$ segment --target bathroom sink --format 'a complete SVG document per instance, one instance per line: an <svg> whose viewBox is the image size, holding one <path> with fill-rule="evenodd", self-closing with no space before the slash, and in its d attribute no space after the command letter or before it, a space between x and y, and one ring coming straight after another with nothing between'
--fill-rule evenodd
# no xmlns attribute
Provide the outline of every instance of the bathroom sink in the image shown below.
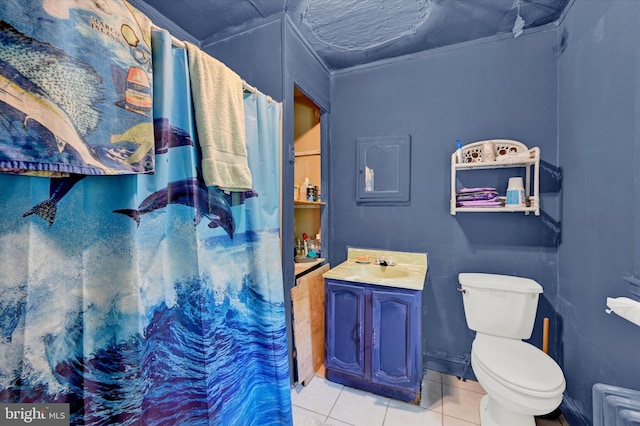
<svg viewBox="0 0 640 426"><path fill-rule="evenodd" d="M323 278L370 285L376 285L413 290L420 290L424 288L428 266L427 253L418 253L348 247L346 260L323 274ZM395 264L391 266L382 266L376 263L382 259Z"/></svg>
<svg viewBox="0 0 640 426"><path fill-rule="evenodd" d="M368 277L381 278L403 278L408 276L409 272L405 270L398 266L390 266L368 265L354 265L349 268L349 270L352 274L357 275Z"/></svg>

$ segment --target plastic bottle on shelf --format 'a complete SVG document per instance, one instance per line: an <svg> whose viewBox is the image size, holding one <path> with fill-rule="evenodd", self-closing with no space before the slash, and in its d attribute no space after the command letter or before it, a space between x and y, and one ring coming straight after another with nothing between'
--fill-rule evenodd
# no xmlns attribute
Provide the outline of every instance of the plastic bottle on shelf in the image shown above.
<svg viewBox="0 0 640 426"><path fill-rule="evenodd" d="M461 141L460 139L456 139L456 153L457 163L460 164L463 162L462 151L462 146Z"/></svg>
<svg viewBox="0 0 640 426"><path fill-rule="evenodd" d="M317 234L316 235L316 240L317 244L316 245L316 249L317 257L321 257L321 234L319 233Z"/></svg>
<svg viewBox="0 0 640 426"><path fill-rule="evenodd" d="M506 205L514 205L524 207L526 207L525 190L524 192L523 177L510 177L508 183L506 194Z"/></svg>
<svg viewBox="0 0 640 426"><path fill-rule="evenodd" d="M316 258L318 257L317 252L316 245L314 241L310 239L308 253L307 257L312 258Z"/></svg>
<svg viewBox="0 0 640 426"><path fill-rule="evenodd" d="M307 188L307 196L306 200L310 202L316 201L315 200L315 188L313 185L309 184L309 185Z"/></svg>
<svg viewBox="0 0 640 426"><path fill-rule="evenodd" d="M302 200L307 201L308 199L308 189L310 184L309 179L308 177L305 177L304 182L301 188L301 196Z"/></svg>

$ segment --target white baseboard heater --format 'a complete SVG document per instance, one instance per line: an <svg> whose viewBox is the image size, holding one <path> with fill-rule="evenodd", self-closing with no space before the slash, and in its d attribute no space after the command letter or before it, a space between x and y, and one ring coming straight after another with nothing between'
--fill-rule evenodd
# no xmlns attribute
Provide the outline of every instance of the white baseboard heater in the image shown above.
<svg viewBox="0 0 640 426"><path fill-rule="evenodd" d="M592 392L593 404L593 426L640 426L640 391L598 383L593 386Z"/></svg>

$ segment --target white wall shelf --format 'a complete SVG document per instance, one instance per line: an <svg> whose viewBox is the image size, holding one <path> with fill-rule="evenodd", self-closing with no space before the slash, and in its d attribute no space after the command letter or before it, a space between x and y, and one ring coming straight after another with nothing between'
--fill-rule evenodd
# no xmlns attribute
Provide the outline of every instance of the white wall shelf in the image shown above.
<svg viewBox="0 0 640 426"><path fill-rule="evenodd" d="M451 187L450 210L451 216L459 212L522 212L527 215L532 212L537 216L540 216L539 178L540 149L536 147L530 149L520 142L506 139L494 139L475 142L461 147L461 162L456 152L451 155ZM503 202L503 206L491 207L457 207L456 190L457 172L464 170L497 169L504 168L525 168L525 188L526 206L504 205L504 197L498 197Z"/></svg>

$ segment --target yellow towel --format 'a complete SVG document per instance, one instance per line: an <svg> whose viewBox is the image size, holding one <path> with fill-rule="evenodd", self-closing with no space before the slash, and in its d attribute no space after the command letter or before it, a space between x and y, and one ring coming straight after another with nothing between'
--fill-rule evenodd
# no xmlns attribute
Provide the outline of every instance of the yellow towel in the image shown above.
<svg viewBox="0 0 640 426"><path fill-rule="evenodd" d="M187 48L192 94L198 138L202 152L202 171L205 183L209 186L216 186L229 191L247 191L252 189L252 178L247 159L242 79L224 64L207 54L191 43L185 42Z"/></svg>

